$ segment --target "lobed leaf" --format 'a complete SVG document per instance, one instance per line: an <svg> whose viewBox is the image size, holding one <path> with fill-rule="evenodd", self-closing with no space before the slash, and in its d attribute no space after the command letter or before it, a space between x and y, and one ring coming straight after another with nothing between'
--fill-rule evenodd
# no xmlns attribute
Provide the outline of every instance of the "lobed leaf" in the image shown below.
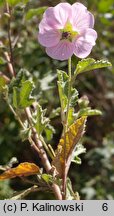
<svg viewBox="0 0 114 216"><path fill-rule="evenodd" d="M66 106L67 106L68 98L67 99L68 95L68 75L66 74L67 73L61 70L57 70L58 78L58 85L60 100L62 109L65 110Z"/></svg>
<svg viewBox="0 0 114 216"><path fill-rule="evenodd" d="M32 81L28 80L23 82L22 82L20 86L20 88L14 87L13 88L13 104L15 108L24 108L29 106L32 105L33 101L34 103L34 99L35 98L31 97L31 94L33 90L34 85Z"/></svg>
<svg viewBox="0 0 114 216"><path fill-rule="evenodd" d="M66 109L68 101L68 85L69 81L67 73L61 70L57 70L58 76L58 85L60 100L62 109L65 111L66 111ZM70 103L70 107L74 107L76 104L78 100L78 92L75 88L71 88L71 92Z"/></svg>
<svg viewBox="0 0 114 216"><path fill-rule="evenodd" d="M38 103L37 105L37 112L35 113L33 121L34 121L34 126L36 129L38 134L40 135L48 122L49 122L48 119L49 118L44 117L44 110L42 110L42 108Z"/></svg>
<svg viewBox="0 0 114 216"><path fill-rule="evenodd" d="M54 165L57 171L59 176L62 177L64 165L64 148L66 144L65 161L66 159L66 175L69 169L73 153L74 153L76 146L76 145L79 141L83 134L85 129L86 117L81 117L80 119L76 120L76 122L70 126L64 137L61 138L56 151L55 154L55 156L52 162L52 165Z"/></svg>
<svg viewBox="0 0 114 216"><path fill-rule="evenodd" d="M39 136L41 135L43 131L45 131L46 137L48 141L53 137L53 133L55 133L55 131L53 127L53 126L50 125L49 122L50 121L48 117L45 116L45 114L46 110L43 110L42 107L38 104L37 103L37 107L36 111L33 116L33 122L34 126L36 129Z"/></svg>
<svg viewBox="0 0 114 216"><path fill-rule="evenodd" d="M24 163L19 164L16 168L12 168L7 170L0 175L0 180L3 180L17 177L28 176L33 175L39 173L40 169L38 166L33 163L24 162Z"/></svg>
<svg viewBox="0 0 114 216"><path fill-rule="evenodd" d="M78 95L79 95L77 90L74 88L72 88L71 91L70 106L73 107L76 105L76 104L78 100Z"/></svg>
<svg viewBox="0 0 114 216"><path fill-rule="evenodd" d="M33 105L31 104L35 101L34 100L31 96L31 94L33 90L34 85L32 81L28 80L24 82L23 82L21 87L20 94L20 105L23 109L24 108L28 106Z"/></svg>
<svg viewBox="0 0 114 216"><path fill-rule="evenodd" d="M86 153L86 148L83 148L85 147L81 144L78 144L76 147L76 149L73 155L72 162L76 163L77 164L81 164L81 158L78 156L81 154Z"/></svg>
<svg viewBox="0 0 114 216"><path fill-rule="evenodd" d="M107 67L112 66L112 65L109 61L105 60L98 60L96 61L92 58L86 58L88 59L84 59L78 62L74 75L77 75L81 73L96 69Z"/></svg>

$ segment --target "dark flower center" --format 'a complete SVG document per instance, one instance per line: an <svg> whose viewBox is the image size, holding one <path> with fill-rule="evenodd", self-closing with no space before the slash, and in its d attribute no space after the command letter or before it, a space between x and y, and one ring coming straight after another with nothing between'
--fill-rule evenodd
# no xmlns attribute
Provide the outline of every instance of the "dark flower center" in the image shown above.
<svg viewBox="0 0 114 216"><path fill-rule="evenodd" d="M63 32L62 35L62 39L68 39L70 36L70 32Z"/></svg>

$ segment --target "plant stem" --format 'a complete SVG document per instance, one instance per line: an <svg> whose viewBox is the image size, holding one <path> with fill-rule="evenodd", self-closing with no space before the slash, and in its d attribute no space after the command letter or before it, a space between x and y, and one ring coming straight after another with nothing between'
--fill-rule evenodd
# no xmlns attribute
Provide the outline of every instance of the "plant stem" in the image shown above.
<svg viewBox="0 0 114 216"><path fill-rule="evenodd" d="M23 123L20 118L11 105L12 104L9 104L8 100L5 100L7 103L11 111L14 115L16 119L19 123L20 125L23 129L24 131L26 129ZM32 138L30 137L28 137L28 139L30 143L32 148L38 153L40 152L38 148L35 144Z"/></svg>
<svg viewBox="0 0 114 216"><path fill-rule="evenodd" d="M62 193L63 191L62 198L64 201L66 198L66 182L67 178L66 173L66 164L67 166L66 161L66 133L68 129L68 118L70 105L71 89L71 58L69 58L68 61L68 77L69 75L68 82L68 100L67 104L66 119L65 124L63 126L64 142L64 164L63 179L63 186Z"/></svg>
<svg viewBox="0 0 114 216"><path fill-rule="evenodd" d="M31 145L38 154L42 161L42 163L48 174L49 173L50 173L52 169L52 167L45 151L43 147L43 146L42 142L38 139L38 136L35 128L33 126L32 128L32 137L28 137L28 139L31 144ZM11 40L11 25L10 27L11 16L10 18L8 28L8 37L9 41L10 51L11 59L8 53L5 53L5 54L7 61L8 59L11 61L8 61L8 66L11 77L16 77L16 75L13 62L14 62L13 53L12 45ZM52 189L55 195L56 199L61 200L62 200L62 197L60 189L58 185L57 184L53 184L52 187ZM30 125L32 115L31 112L30 108L29 107L25 109L27 119ZM10 108L13 113L21 125L24 130L23 124L20 119L17 115L18 115L14 110L10 104L9 106ZM9 6L7 2L6 1L7 12L10 16L11 15L9 10Z"/></svg>
<svg viewBox="0 0 114 216"><path fill-rule="evenodd" d="M9 15L8 22L8 38L9 42L10 56L10 61L12 65L13 71L13 75L16 76L16 74L14 66L14 62L13 51L12 47L11 34L11 14L8 2L6 0L6 10Z"/></svg>
<svg viewBox="0 0 114 216"><path fill-rule="evenodd" d="M69 58L68 61L68 73L69 77L68 84L68 102L67 106L66 119L66 132L68 129L68 117L70 105L71 89L72 86L70 85L72 85L71 80L72 77L71 72L71 58Z"/></svg>
<svg viewBox="0 0 114 216"><path fill-rule="evenodd" d="M25 129L24 125L20 118L11 105L8 101L7 99L6 101L12 113L14 114L15 118L16 119L17 119L20 125L23 129Z"/></svg>

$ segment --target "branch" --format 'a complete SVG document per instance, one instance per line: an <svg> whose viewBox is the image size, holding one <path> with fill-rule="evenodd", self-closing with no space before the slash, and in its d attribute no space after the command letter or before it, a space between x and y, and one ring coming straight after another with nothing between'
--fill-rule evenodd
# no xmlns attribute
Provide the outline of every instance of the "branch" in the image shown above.
<svg viewBox="0 0 114 216"><path fill-rule="evenodd" d="M46 153L43 147L42 143L38 138L37 132L36 132L35 128L32 127L33 136L34 140L37 145L39 149L40 150L39 155L42 161L42 165L43 164L45 168L47 173L50 173L52 169L52 167L50 163ZM58 185L54 184L53 183L52 188L55 194L57 199L60 200L62 199L62 197L60 189ZM31 120L32 116L29 108L26 108L25 110L27 118L31 126Z"/></svg>
<svg viewBox="0 0 114 216"><path fill-rule="evenodd" d="M10 79L5 75L1 72L0 73L0 77L3 77L5 79L6 83L9 83L10 81Z"/></svg>
<svg viewBox="0 0 114 216"><path fill-rule="evenodd" d="M52 171L52 167L50 163L46 153L43 147L43 146L42 142L38 139L38 136L35 128L34 127L30 128L32 129L32 137L29 137L29 142L30 142L32 147L33 147L40 157L43 165L44 165L44 169L45 168L47 173L50 173ZM13 62L13 52L11 40L11 32L10 19L9 21L9 27L8 34L10 50L11 58L10 58L8 53L5 52L5 55L8 62L8 65L9 71L12 77L15 77L16 75ZM58 185L54 184L52 186L53 191L55 195L58 200L62 200L62 197L60 189ZM32 115L29 107L25 109L26 115L29 123L31 126L31 121ZM7 13L9 13L10 14L8 2L7 4ZM23 128L22 121L21 123L19 119L19 121L20 123Z"/></svg>
<svg viewBox="0 0 114 216"><path fill-rule="evenodd" d="M11 21L11 14L9 6L7 0L6 3L6 11L9 15L8 24L8 37L9 41L10 55L10 59L9 63L11 60L12 65L13 71L12 71L14 76L16 76L16 74L14 66L14 62L13 51L12 47L11 34L11 25L10 27Z"/></svg>

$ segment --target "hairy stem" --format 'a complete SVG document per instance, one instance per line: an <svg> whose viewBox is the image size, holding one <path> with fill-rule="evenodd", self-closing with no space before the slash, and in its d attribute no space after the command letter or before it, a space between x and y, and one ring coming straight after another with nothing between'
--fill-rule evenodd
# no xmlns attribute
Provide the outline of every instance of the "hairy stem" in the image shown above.
<svg viewBox="0 0 114 216"><path fill-rule="evenodd" d="M35 128L33 126L32 129L32 137L29 137L28 139L31 144L31 145L38 154L42 161L42 163L47 172L47 173L51 173L52 169L52 167L45 151L43 147L42 141L38 139L38 135ZM9 71L12 77L15 77L16 75L14 67L14 63L13 52L11 40L11 30L10 21L9 19L8 32L8 36L10 49L10 53L11 57L10 58L8 53L5 53L6 59L8 60L9 58L8 65ZM55 184L53 184L52 187L52 189L55 195L56 199L61 200L62 198L61 192L59 186ZM31 120L32 116L30 108L29 107L25 109L26 116L29 123L31 126ZM23 124L18 115L14 110L10 104L9 106L10 108L13 113L19 122L23 129L25 129ZM10 16L9 6L7 2L6 3L7 8L7 12ZM10 18L11 20L11 17Z"/></svg>
<svg viewBox="0 0 114 216"><path fill-rule="evenodd" d="M71 81L71 58L69 58L68 63L68 73L69 77L68 84L68 102L67 106L66 119L66 126L65 124L66 128L66 132L68 129L68 117L70 105L71 91L71 86L72 88L71 84L72 86Z"/></svg>
<svg viewBox="0 0 114 216"><path fill-rule="evenodd" d="M68 117L70 105L71 89L71 58L69 58L68 61L68 73L69 77L68 84L68 101L67 105L66 118L65 124L63 126L64 142L64 163L63 178L63 184L62 195L62 199L65 200L66 198L66 182L67 178L66 173L66 164L67 166L66 161L66 133L68 129Z"/></svg>
<svg viewBox="0 0 114 216"><path fill-rule="evenodd" d="M9 42L10 56L10 60L12 64L13 72L15 77L16 74L14 66L14 62L13 51L12 47L11 34L11 13L8 2L6 0L6 11L9 15L8 22L8 38Z"/></svg>

